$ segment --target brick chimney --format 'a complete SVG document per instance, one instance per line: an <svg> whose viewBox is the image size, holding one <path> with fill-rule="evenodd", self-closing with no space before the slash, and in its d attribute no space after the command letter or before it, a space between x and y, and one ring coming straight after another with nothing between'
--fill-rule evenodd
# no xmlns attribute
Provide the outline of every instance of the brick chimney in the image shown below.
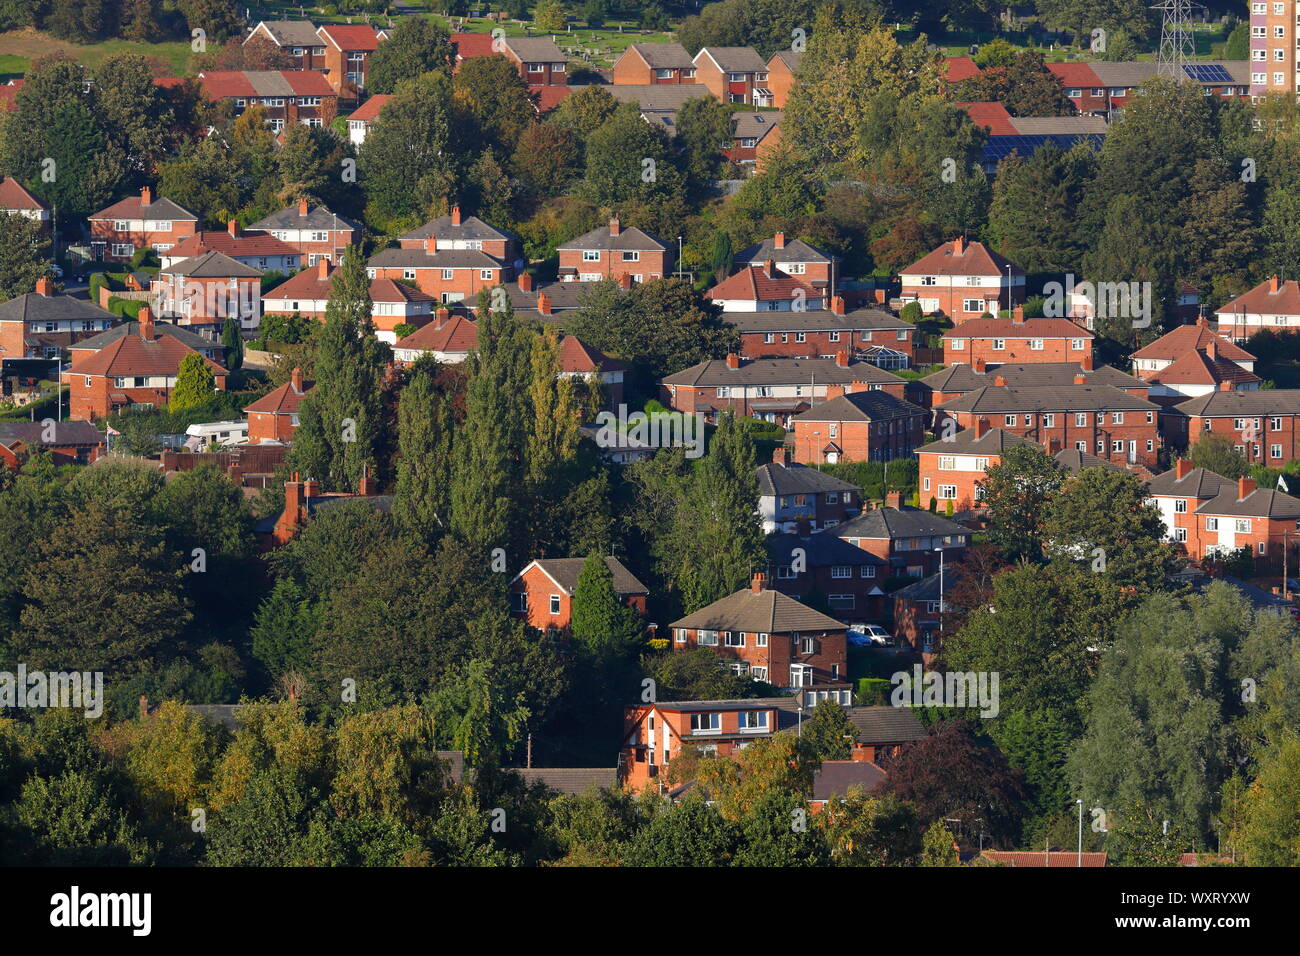
<svg viewBox="0 0 1300 956"><path fill-rule="evenodd" d="M740 365L740 358L738 354L733 352L734 353L728 353L725 360L727 368L732 369L739 369Z"/></svg>
<svg viewBox="0 0 1300 956"><path fill-rule="evenodd" d="M1206 346L1205 352L1208 359L1212 362L1216 361L1218 357L1217 341L1213 338L1210 338Z"/></svg>
<svg viewBox="0 0 1300 956"><path fill-rule="evenodd" d="M552 307L550 298L544 293L540 293L537 298L537 308L540 314L547 315L552 315Z"/></svg>
<svg viewBox="0 0 1300 956"><path fill-rule="evenodd" d="M533 291L534 285L534 279L531 273L525 272L521 272L518 278L519 289L523 292L529 292Z"/></svg>
<svg viewBox="0 0 1300 956"><path fill-rule="evenodd" d="M1193 467L1191 460L1179 457L1175 463L1175 474L1177 480L1181 480L1189 474Z"/></svg>
<svg viewBox="0 0 1300 956"><path fill-rule="evenodd" d="M985 359L980 357L978 357L973 360L972 369L975 373L982 374L986 372L987 367Z"/></svg>
<svg viewBox="0 0 1300 956"><path fill-rule="evenodd" d="M300 198L298 208L298 215L301 217L306 217L309 213L309 206L307 198Z"/></svg>
<svg viewBox="0 0 1300 956"><path fill-rule="evenodd" d="M903 505L903 495L901 491L894 490L886 492L885 499L885 506L890 508L901 509Z"/></svg>
<svg viewBox="0 0 1300 956"><path fill-rule="evenodd" d="M458 204L451 207L451 222L454 227L461 227L462 221L461 210Z"/></svg>
<svg viewBox="0 0 1300 956"><path fill-rule="evenodd" d="M1084 371L1095 371L1095 364L1093 356L1090 352L1082 358L1081 367Z"/></svg>
<svg viewBox="0 0 1300 956"><path fill-rule="evenodd" d="M1223 380L1218 385L1218 390L1223 391L1230 391L1234 390L1233 382L1229 380Z"/></svg>
<svg viewBox="0 0 1300 956"><path fill-rule="evenodd" d="M1005 387L1007 384L1005 378L1000 375L996 375L994 381L994 385L997 387Z"/></svg>
<svg viewBox="0 0 1300 956"><path fill-rule="evenodd" d="M444 306L440 306L435 312L435 330L441 329L449 319L450 313L448 309Z"/></svg>
<svg viewBox="0 0 1300 956"><path fill-rule="evenodd" d="M1255 490L1256 484L1252 478L1242 476L1237 481L1237 494L1238 500L1243 500Z"/></svg>
<svg viewBox="0 0 1300 956"><path fill-rule="evenodd" d="M773 450L772 463L787 466L790 464L791 457L789 448L783 444L778 446Z"/></svg>
<svg viewBox="0 0 1300 956"><path fill-rule="evenodd" d="M766 574L760 572L756 572L752 575L751 584L751 592L754 594L761 594L765 589Z"/></svg>
<svg viewBox="0 0 1300 956"><path fill-rule="evenodd" d="M833 313L842 316L846 314L846 303L843 296L834 296L831 300L831 308Z"/></svg>
<svg viewBox="0 0 1300 956"><path fill-rule="evenodd" d="M1275 274L1269 278L1269 294L1277 294L1279 290L1279 277Z"/></svg>
<svg viewBox="0 0 1300 956"><path fill-rule="evenodd" d="M302 483L303 492L304 498L309 498L319 496L320 492L319 482L314 479L309 479Z"/></svg>
<svg viewBox="0 0 1300 956"><path fill-rule="evenodd" d="M1080 371L1073 376L1073 385L1087 385L1087 377Z"/></svg>
<svg viewBox="0 0 1300 956"><path fill-rule="evenodd" d="M611 237L616 237L620 235L621 227L619 217L616 215L609 220L609 233Z"/></svg>
<svg viewBox="0 0 1300 956"><path fill-rule="evenodd" d="M240 228L237 219L231 219L228 224L228 233L233 238L237 238L240 234Z"/></svg>
<svg viewBox="0 0 1300 956"><path fill-rule="evenodd" d="M359 494L363 497L372 497L378 494L378 489L377 482L371 474L369 466L365 466L359 485Z"/></svg>
<svg viewBox="0 0 1300 956"><path fill-rule="evenodd" d="M764 261L762 268L766 277L771 278L773 277L776 270L774 260L768 259Z"/></svg>
<svg viewBox="0 0 1300 956"><path fill-rule="evenodd" d="M140 309L137 319L139 326L139 334L141 338L146 341L153 341L156 337L156 333L154 321L151 309L147 305Z"/></svg>
<svg viewBox="0 0 1300 956"><path fill-rule="evenodd" d="M835 353L835 358L836 366L840 368L847 368L849 363L848 358L848 354L845 350L840 350Z"/></svg>
<svg viewBox="0 0 1300 956"><path fill-rule="evenodd" d="M330 263L328 259L323 258L318 261L318 279L325 280L329 278L329 273Z"/></svg>
<svg viewBox="0 0 1300 956"><path fill-rule="evenodd" d="M786 238L784 232L777 232L774 236L774 249L785 249L785 240Z"/></svg>
<svg viewBox="0 0 1300 956"><path fill-rule="evenodd" d="M425 239L424 248L427 255L435 255L437 252L437 240L436 235L430 235Z"/></svg>
<svg viewBox="0 0 1300 956"><path fill-rule="evenodd" d="M36 294L46 297L50 297L53 293L52 288L52 280L48 277L42 277L37 280L35 287Z"/></svg>
<svg viewBox="0 0 1300 956"><path fill-rule="evenodd" d="M811 523L809 517L801 515L795 518L796 530L796 534L801 538L805 539L809 537L811 533Z"/></svg>
<svg viewBox="0 0 1300 956"><path fill-rule="evenodd" d="M151 186L144 186L141 190L141 205L145 207L149 206L153 204L153 194Z"/></svg>
<svg viewBox="0 0 1300 956"><path fill-rule="evenodd" d="M296 367L292 370L291 377L291 388L294 393L299 395L303 394L303 380L301 368Z"/></svg>
<svg viewBox="0 0 1300 956"><path fill-rule="evenodd" d="M1023 306L1017 305L1012 311L1011 315L1013 324L1024 324L1025 318Z"/></svg>
<svg viewBox="0 0 1300 956"><path fill-rule="evenodd" d="M285 506L277 525L277 531L282 528L288 533L285 537L292 537L292 531L301 526L301 521L305 498L303 482L298 480L298 473L294 472L293 480L285 482Z"/></svg>
<svg viewBox="0 0 1300 956"><path fill-rule="evenodd" d="M964 255L965 249L965 240L964 236L958 236L953 242L953 255L960 256Z"/></svg>
<svg viewBox="0 0 1300 956"><path fill-rule="evenodd" d="M974 437L978 439L982 438L989 430L989 423L987 417L981 416L974 421L973 426Z"/></svg>
<svg viewBox="0 0 1300 956"><path fill-rule="evenodd" d="M1196 326L1203 328L1208 328L1209 323L1208 321L1208 317L1203 314L1197 317L1196 322Z"/></svg>

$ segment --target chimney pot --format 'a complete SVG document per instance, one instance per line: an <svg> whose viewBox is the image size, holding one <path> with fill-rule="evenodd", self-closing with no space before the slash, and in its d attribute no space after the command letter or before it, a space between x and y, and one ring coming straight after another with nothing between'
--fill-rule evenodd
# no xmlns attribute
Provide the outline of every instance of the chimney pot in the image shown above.
<svg viewBox="0 0 1300 956"><path fill-rule="evenodd" d="M896 509L901 509L903 504L902 500L903 496L901 491L891 490L886 493L885 498L885 506Z"/></svg>
<svg viewBox="0 0 1300 956"><path fill-rule="evenodd" d="M240 232L238 221L235 219L231 219L228 224L228 229L229 235L233 238L238 237Z"/></svg>
<svg viewBox="0 0 1300 956"><path fill-rule="evenodd" d="M435 255L437 252L437 240L436 235L431 235L425 239L425 252L429 255Z"/></svg>
<svg viewBox="0 0 1300 956"><path fill-rule="evenodd" d="M1238 478L1238 500L1243 500L1255 490L1256 484L1252 478L1245 476Z"/></svg>
<svg viewBox="0 0 1300 956"><path fill-rule="evenodd" d="M1091 371L1095 370L1095 364L1093 355L1090 352L1083 357L1081 364L1082 369L1086 371Z"/></svg>
<svg viewBox="0 0 1300 956"><path fill-rule="evenodd" d="M1025 322L1025 318L1023 306L1017 305L1012 311L1012 320L1014 324L1022 324Z"/></svg>
<svg viewBox="0 0 1300 956"><path fill-rule="evenodd" d="M768 259L763 262L763 271L767 278L772 278L776 270L774 260Z"/></svg>
<svg viewBox="0 0 1300 956"><path fill-rule="evenodd" d="M846 314L846 303L844 297L836 295L832 298L831 303L833 313L841 316Z"/></svg>
<svg viewBox="0 0 1300 956"><path fill-rule="evenodd" d="M1080 372L1075 374L1073 378L1073 385L1087 385L1087 377Z"/></svg>
<svg viewBox="0 0 1300 956"><path fill-rule="evenodd" d="M43 276L37 280L35 288L36 293L47 298L52 295L52 283L50 278Z"/></svg>
<svg viewBox="0 0 1300 956"><path fill-rule="evenodd" d="M976 374L982 374L986 372L987 368L986 361L982 357L978 357L973 360L972 369Z"/></svg>
<svg viewBox="0 0 1300 956"><path fill-rule="evenodd" d="M547 315L552 314L551 299L544 293L540 293L537 298L537 308L540 314Z"/></svg>
<svg viewBox="0 0 1300 956"><path fill-rule="evenodd" d="M835 361L838 368L848 368L848 356L847 352L843 350L840 350L835 353Z"/></svg>
<svg viewBox="0 0 1300 956"><path fill-rule="evenodd" d="M137 318L139 326L139 334L142 339L146 341L152 341L156 338L155 331L155 325L151 309L147 306L140 308Z"/></svg>
<svg viewBox="0 0 1300 956"><path fill-rule="evenodd" d="M296 367L292 370L291 377L291 388L294 393L301 395L303 392L303 380L301 368Z"/></svg>
<svg viewBox="0 0 1300 956"><path fill-rule="evenodd" d="M461 226L462 222L461 211L459 205L452 205L451 214L451 221L453 226L457 227Z"/></svg>
<svg viewBox="0 0 1300 956"><path fill-rule="evenodd" d="M304 497L308 498L319 496L319 482L314 479L307 479L302 485Z"/></svg>
<svg viewBox="0 0 1300 956"><path fill-rule="evenodd" d="M1175 471L1176 479L1180 480L1191 472L1193 465L1188 459L1180 458L1175 461Z"/></svg>
<svg viewBox="0 0 1300 956"><path fill-rule="evenodd" d="M987 417L981 416L975 419L973 426L974 436L977 440L981 438L989 431L989 423Z"/></svg>
<svg viewBox="0 0 1300 956"><path fill-rule="evenodd" d="M370 473L370 469L367 465L364 469L359 485L359 494L363 497L374 497L377 493L377 483Z"/></svg>
<svg viewBox="0 0 1300 956"><path fill-rule="evenodd" d="M449 320L450 312L445 306L440 306L435 312L435 330L442 328L445 323Z"/></svg>
<svg viewBox="0 0 1300 956"><path fill-rule="evenodd" d="M1218 384L1218 390L1223 391L1230 391L1234 390L1233 382L1229 380L1224 380Z"/></svg>
<svg viewBox="0 0 1300 956"><path fill-rule="evenodd" d="M141 190L141 205L146 207L153 204L153 197L152 188L149 186L144 186Z"/></svg>
<svg viewBox="0 0 1300 956"><path fill-rule="evenodd" d="M756 572L752 575L751 584L751 590L753 594L760 594L765 588L765 581L766 577L764 573L760 572Z"/></svg>
<svg viewBox="0 0 1300 956"><path fill-rule="evenodd" d="M1207 342L1206 351L1206 355L1212 362L1217 360L1218 352L1217 343L1213 337Z"/></svg>
<svg viewBox="0 0 1300 956"><path fill-rule="evenodd" d="M330 263L328 259L323 258L318 261L318 279L325 280L329 278Z"/></svg>
<svg viewBox="0 0 1300 956"><path fill-rule="evenodd" d="M785 236L784 232L776 232L774 238L774 247L777 249L785 249Z"/></svg>
<svg viewBox="0 0 1300 956"><path fill-rule="evenodd" d="M790 465L790 450L783 444L778 446L773 450L772 463L784 466Z"/></svg>
<svg viewBox="0 0 1300 956"><path fill-rule="evenodd" d="M740 365L740 359L738 354L733 352L726 355L726 366L730 369L739 369Z"/></svg>
<svg viewBox="0 0 1300 956"><path fill-rule="evenodd" d="M524 292L529 292L533 291L534 285L534 280L532 274L527 272L521 272L518 279L519 289Z"/></svg>
<svg viewBox="0 0 1300 956"><path fill-rule="evenodd" d="M609 232L611 237L616 237L620 235L620 231L621 229L619 217L616 215L611 218L609 224Z"/></svg>
<svg viewBox="0 0 1300 956"><path fill-rule="evenodd" d="M306 217L309 212L309 204L307 198L304 197L299 199L298 214L301 217Z"/></svg>
<svg viewBox="0 0 1300 956"><path fill-rule="evenodd" d="M959 256L964 254L965 248L965 240L964 236L958 236L953 242L953 250L954 254Z"/></svg>
<svg viewBox="0 0 1300 956"><path fill-rule="evenodd" d="M997 375L994 380L994 385L997 387L1005 387L1007 383L1004 377L1000 375Z"/></svg>
<svg viewBox="0 0 1300 956"><path fill-rule="evenodd" d="M1269 292L1272 294L1276 294L1279 290L1279 277L1275 274L1270 277L1269 284Z"/></svg>

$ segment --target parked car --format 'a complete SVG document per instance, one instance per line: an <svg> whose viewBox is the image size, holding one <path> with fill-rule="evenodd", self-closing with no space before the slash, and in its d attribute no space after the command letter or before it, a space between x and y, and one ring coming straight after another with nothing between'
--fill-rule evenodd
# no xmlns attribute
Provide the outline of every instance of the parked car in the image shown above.
<svg viewBox="0 0 1300 956"><path fill-rule="evenodd" d="M851 627L847 632L847 643L852 646L893 646L894 638L882 626L868 624Z"/></svg>

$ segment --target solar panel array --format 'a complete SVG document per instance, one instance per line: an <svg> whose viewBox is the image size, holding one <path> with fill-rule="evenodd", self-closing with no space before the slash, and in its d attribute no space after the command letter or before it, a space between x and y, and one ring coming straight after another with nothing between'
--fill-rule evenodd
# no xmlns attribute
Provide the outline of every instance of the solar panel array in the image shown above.
<svg viewBox="0 0 1300 956"><path fill-rule="evenodd" d="M1065 152L1081 141L1087 142L1095 149L1099 149L1104 141L1104 134L1094 133L1092 134L1055 134L991 136L984 147L982 156L986 166L1000 162L1014 151L1022 158L1027 158L1047 142L1052 142Z"/></svg>
<svg viewBox="0 0 1300 956"><path fill-rule="evenodd" d="M1183 68L1186 74L1194 81L1204 83L1229 83L1233 82L1232 76L1223 66L1215 64L1185 64Z"/></svg>

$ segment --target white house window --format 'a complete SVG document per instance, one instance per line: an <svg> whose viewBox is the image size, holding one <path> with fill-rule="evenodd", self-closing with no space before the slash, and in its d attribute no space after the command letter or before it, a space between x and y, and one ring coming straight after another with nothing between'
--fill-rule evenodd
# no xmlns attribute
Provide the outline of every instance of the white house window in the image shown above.
<svg viewBox="0 0 1300 956"><path fill-rule="evenodd" d="M748 711L739 713L739 729L743 732L756 732L767 731L769 724L769 715L767 711Z"/></svg>
<svg viewBox="0 0 1300 956"><path fill-rule="evenodd" d="M1071 349L1077 351L1085 349L1085 340L1080 338L1071 339Z"/></svg>
<svg viewBox="0 0 1300 956"><path fill-rule="evenodd" d="M1175 499L1175 513L1186 513L1187 509L1187 501L1184 499Z"/></svg>
<svg viewBox="0 0 1300 956"><path fill-rule="evenodd" d="M1218 519L1213 517L1207 517L1206 520L1205 527L1207 531L1218 531Z"/></svg>
<svg viewBox="0 0 1300 956"><path fill-rule="evenodd" d="M1238 533L1250 533L1252 523L1251 519L1245 519L1239 518L1235 520L1235 531Z"/></svg>
<svg viewBox="0 0 1300 956"><path fill-rule="evenodd" d="M561 596L556 594L551 594L549 600L549 609L551 615L559 615L561 611Z"/></svg>
<svg viewBox="0 0 1300 956"><path fill-rule="evenodd" d="M587 262L600 261L601 257L601 253L600 250L583 250L583 261Z"/></svg>
<svg viewBox="0 0 1300 956"><path fill-rule="evenodd" d="M697 713L691 715L691 733L696 734L716 734L721 733L721 714L715 713Z"/></svg>
<svg viewBox="0 0 1300 956"><path fill-rule="evenodd" d="M1044 340L1040 338L1030 340L1030 350L1041 351L1044 347Z"/></svg>
<svg viewBox="0 0 1300 956"><path fill-rule="evenodd" d="M724 645L728 647L746 647L745 633L728 631L724 633Z"/></svg>

